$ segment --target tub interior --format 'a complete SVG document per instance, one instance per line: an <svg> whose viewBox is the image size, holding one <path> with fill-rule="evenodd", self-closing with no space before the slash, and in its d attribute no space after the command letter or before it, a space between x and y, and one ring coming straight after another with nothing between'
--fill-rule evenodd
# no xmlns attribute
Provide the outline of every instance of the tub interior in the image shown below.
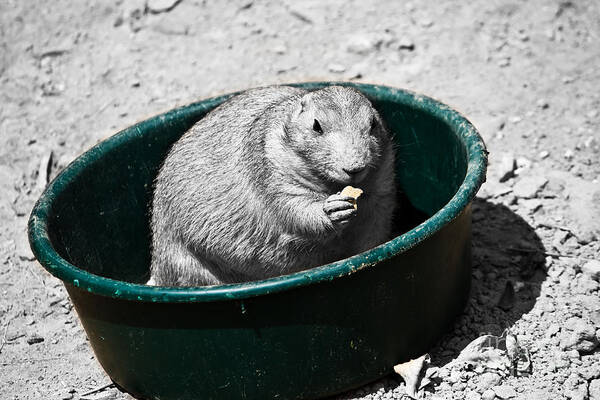
<svg viewBox="0 0 600 400"><path fill-rule="evenodd" d="M50 240L58 253L72 264L94 274L132 283L143 283L147 280L150 261L150 235L149 222L153 180L171 144L213 107L214 103L200 102L151 119L129 128L88 152L70 166L57 181L55 189L56 196L48 219ZM399 188L400 212L395 216L394 231L398 235L414 227L436 212L451 199L464 179L467 168L467 153L456 131L443 120L430 113L390 99L371 97L373 103L380 113L392 134L397 148L396 175Z"/></svg>

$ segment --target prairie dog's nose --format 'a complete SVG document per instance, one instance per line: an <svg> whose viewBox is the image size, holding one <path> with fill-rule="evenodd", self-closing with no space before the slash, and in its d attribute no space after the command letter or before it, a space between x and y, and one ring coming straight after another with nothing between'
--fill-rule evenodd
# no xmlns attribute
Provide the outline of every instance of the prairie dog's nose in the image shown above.
<svg viewBox="0 0 600 400"><path fill-rule="evenodd" d="M366 167L364 166L354 166L352 167L342 168L344 172L345 172L352 177L356 176L360 173L365 170Z"/></svg>

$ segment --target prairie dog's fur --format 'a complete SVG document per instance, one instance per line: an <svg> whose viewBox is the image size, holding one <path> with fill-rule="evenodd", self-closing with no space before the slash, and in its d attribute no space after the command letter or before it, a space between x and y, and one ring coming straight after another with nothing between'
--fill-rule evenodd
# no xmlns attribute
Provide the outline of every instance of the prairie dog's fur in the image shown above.
<svg viewBox="0 0 600 400"><path fill-rule="evenodd" d="M377 113L366 97L353 89L334 86L312 92L283 85L250 90L228 100L200 120L173 145L156 179L152 210L152 249L151 284L166 286L195 286L242 282L266 278L303 270L357 254L389 239L393 212L395 205L394 154L391 140ZM355 211L349 199L336 193L349 184L364 190Z"/></svg>

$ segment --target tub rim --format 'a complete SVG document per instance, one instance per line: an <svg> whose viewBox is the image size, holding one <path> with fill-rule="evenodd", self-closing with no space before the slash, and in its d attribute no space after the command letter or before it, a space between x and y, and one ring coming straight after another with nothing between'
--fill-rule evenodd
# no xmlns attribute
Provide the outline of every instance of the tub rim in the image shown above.
<svg viewBox="0 0 600 400"><path fill-rule="evenodd" d="M416 246L437 232L460 215L470 203L485 180L487 164L487 152L484 142L475 128L462 114L434 98L408 90L373 84L345 82L304 82L284 84L312 89L325 86L338 85L354 87L372 98L397 102L430 114L448 124L458 136L468 155L467 172L455 195L432 216L414 228L372 249L345 259L307 270L272 278L251 282L204 287L164 287L125 282L93 274L73 265L59 255L53 247L48 234L48 219L52 203L63 188L76 178L89 162L136 136L141 135L140 126L160 122L195 107L210 109L240 92L205 99L178 107L135 124L107 138L86 151L65 168L45 189L33 208L28 223L28 236L31 248L38 261L49 272L66 283L95 294L126 300L171 303L215 301L250 298L335 279L371 267L382 261Z"/></svg>

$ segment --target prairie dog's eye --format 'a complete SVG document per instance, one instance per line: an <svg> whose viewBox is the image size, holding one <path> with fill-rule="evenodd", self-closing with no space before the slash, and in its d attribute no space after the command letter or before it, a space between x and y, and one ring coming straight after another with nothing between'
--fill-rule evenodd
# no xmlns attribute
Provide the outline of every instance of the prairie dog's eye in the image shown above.
<svg viewBox="0 0 600 400"><path fill-rule="evenodd" d="M377 123L377 121L375 117L374 116L371 120L370 129L369 133L373 134L375 132L373 132L376 127Z"/></svg>
<svg viewBox="0 0 600 400"><path fill-rule="evenodd" d="M317 119L314 119L313 126L313 130L318 133L321 134L323 134L323 131L319 122Z"/></svg>

